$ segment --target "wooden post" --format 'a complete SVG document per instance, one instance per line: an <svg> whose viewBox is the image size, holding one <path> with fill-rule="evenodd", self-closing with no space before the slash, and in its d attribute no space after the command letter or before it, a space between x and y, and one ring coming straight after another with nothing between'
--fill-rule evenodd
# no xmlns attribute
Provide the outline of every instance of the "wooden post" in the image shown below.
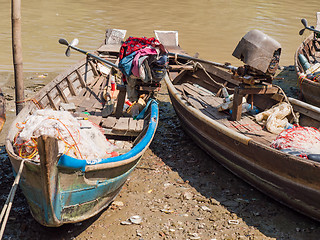
<svg viewBox="0 0 320 240"><path fill-rule="evenodd" d="M13 62L14 68L15 84L16 107L16 115L20 112L23 107L24 95L23 70L22 50L21 33L21 0L12 0L12 7L11 5L12 11L11 17L12 19L12 40Z"/></svg>
<svg viewBox="0 0 320 240"><path fill-rule="evenodd" d="M40 158L40 169L42 188L42 192L45 199L47 210L46 214L48 222L58 225L62 223L57 219L54 208L54 200L57 194L58 189L58 185L57 181L58 181L57 163L59 159L58 156L58 143L57 139L51 137L45 136L41 136L37 139L38 147L37 145Z"/></svg>
<svg viewBox="0 0 320 240"><path fill-rule="evenodd" d="M234 92L233 105L232 109L232 113L231 120L234 121L239 121L241 119L242 107L242 103L243 95L239 93L239 88L237 87L235 87Z"/></svg>
<svg viewBox="0 0 320 240"><path fill-rule="evenodd" d="M123 114L123 109L125 101L126 93L126 86L124 85L117 85L117 90L119 90L119 92L117 102L116 108L115 115L117 119L121 117Z"/></svg>

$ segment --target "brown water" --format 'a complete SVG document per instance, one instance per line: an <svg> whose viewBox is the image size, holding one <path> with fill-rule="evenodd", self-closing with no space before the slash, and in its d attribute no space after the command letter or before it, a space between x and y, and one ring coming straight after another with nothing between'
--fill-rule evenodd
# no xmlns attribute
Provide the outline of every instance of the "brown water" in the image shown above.
<svg viewBox="0 0 320 240"><path fill-rule="evenodd" d="M258 29L271 36L281 43L283 49L281 59L281 65L293 65L293 53L303 38L297 34L302 27L300 19L305 18L309 21L309 25L314 25L316 8L320 1L314 0L297 1L253 0L242 1L238 0L231 1L219 0L195 0L175 1L169 0L155 1L147 0L141 1L133 0L93 0L89 1L81 0L74 1L56 0L29 0L22 2L22 32L24 71L29 72L47 72L60 71L79 59L79 53L74 53L71 58L65 58L64 53L65 48L57 43L58 39L63 37L70 41L74 38L79 38L80 42L79 47L88 50L93 50L102 42L106 28L119 28L128 30L127 36L153 36L153 30L179 30L179 43L190 55L198 52L202 58L218 62L224 62L228 61L234 64L238 64L237 60L231 55L238 42L245 33L253 29ZM5 0L0 0L0 15L1 19L0 26L0 44L1 48L0 61L0 71L12 71L11 28L11 1Z"/></svg>

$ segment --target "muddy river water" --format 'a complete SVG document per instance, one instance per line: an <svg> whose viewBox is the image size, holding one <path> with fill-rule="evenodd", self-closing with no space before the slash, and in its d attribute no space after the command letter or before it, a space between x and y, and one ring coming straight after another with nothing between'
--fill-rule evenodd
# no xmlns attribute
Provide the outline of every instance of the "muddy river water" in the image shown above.
<svg viewBox="0 0 320 240"><path fill-rule="evenodd" d="M89 1L83 0L75 1L53 0L30 0L22 2L22 34L24 71L59 71L63 69L69 64L77 60L79 56L75 53L71 58L67 58L63 55L64 49L57 42L60 37L64 37L70 41L74 38L79 38L81 49L92 50L100 44L107 28L118 28L128 30L127 35L153 37L153 30L179 30L179 44L191 54L198 52L202 58L219 62L225 62L238 63L232 55L234 48L243 35L250 30L258 29L271 36L281 43L283 49L281 59L281 65L288 65L293 64L293 54L298 45L303 39L298 33L302 26L300 19L305 17L310 25L314 25L318 2L317 0L308 0L304 1L290 0L279 1L273 0L249 0L245 1L237 0L193 0L177 1L167 0L157 1L147 0L143 1L131 0L97 0ZM1 48L0 61L0 71L7 71L12 70L10 1L0 0L0 44Z"/></svg>

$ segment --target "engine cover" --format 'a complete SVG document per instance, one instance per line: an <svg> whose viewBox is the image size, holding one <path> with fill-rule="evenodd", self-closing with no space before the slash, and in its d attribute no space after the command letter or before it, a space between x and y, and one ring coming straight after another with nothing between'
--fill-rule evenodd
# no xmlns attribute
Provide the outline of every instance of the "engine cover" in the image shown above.
<svg viewBox="0 0 320 240"><path fill-rule="evenodd" d="M238 44L234 51L232 55L251 67L262 72L263 73L269 75L274 75L278 67L281 51L281 45L275 40L262 32L258 30L251 30L244 36Z"/></svg>

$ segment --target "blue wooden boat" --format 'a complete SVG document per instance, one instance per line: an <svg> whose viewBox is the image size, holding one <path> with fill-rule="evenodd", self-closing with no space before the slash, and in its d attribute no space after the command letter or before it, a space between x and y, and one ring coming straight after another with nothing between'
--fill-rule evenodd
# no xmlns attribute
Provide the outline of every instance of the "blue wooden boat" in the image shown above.
<svg viewBox="0 0 320 240"><path fill-rule="evenodd" d="M117 69L109 65L102 66L98 60L87 55L87 57L59 75L42 89L29 101L25 105L11 125L6 141L6 148L15 173L18 172L20 164L24 164L20 182L20 186L26 198L33 216L41 225L56 227L66 223L73 223L85 220L95 215L107 207L117 195L129 176L136 166L151 142L157 129L158 121L158 105L153 96L155 88L149 87L146 91L143 87L138 91L144 98L146 104L135 118L124 109L124 105L126 93L126 88L119 84L117 98L112 102L105 97L109 95L113 83L112 79L117 79L122 74ZM115 155L92 159L82 159L60 152L57 139L52 137L43 135L33 140L38 148L36 154L25 156L22 152L17 151L18 147L15 141L21 130L17 126L39 109L52 109L56 111L69 110L77 119L88 120L99 126L100 130L104 132L104 136L114 145L119 144ZM124 30L108 30L106 40L96 53L99 57L117 65L119 49L125 33Z"/></svg>

